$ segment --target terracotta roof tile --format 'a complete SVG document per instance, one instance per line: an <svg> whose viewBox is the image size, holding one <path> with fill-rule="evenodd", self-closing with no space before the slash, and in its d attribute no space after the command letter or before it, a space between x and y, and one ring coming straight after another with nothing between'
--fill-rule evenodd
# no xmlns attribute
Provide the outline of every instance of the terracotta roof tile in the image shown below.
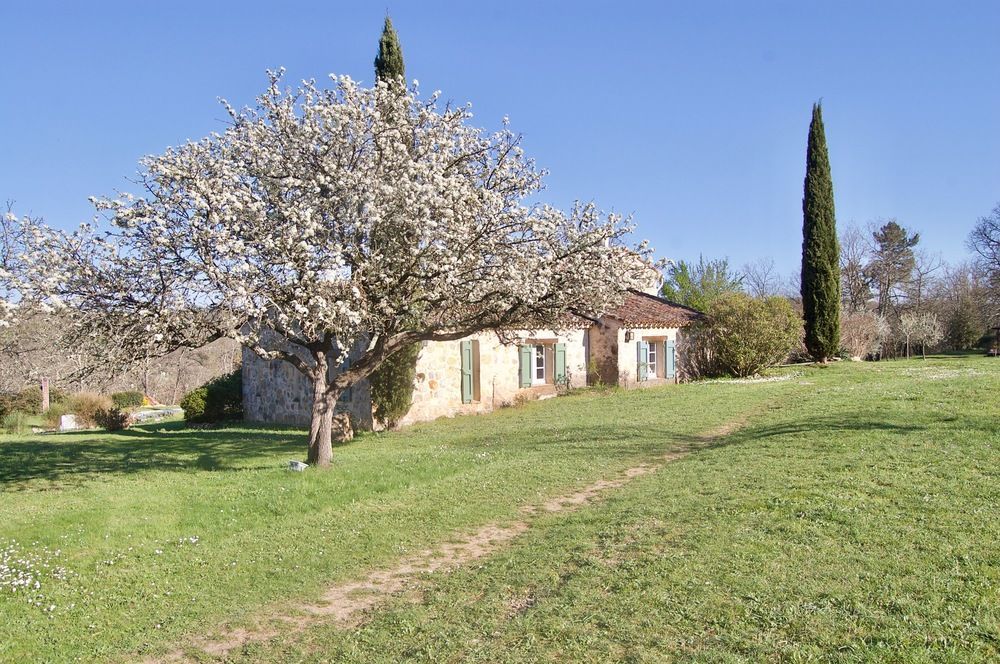
<svg viewBox="0 0 1000 664"><path fill-rule="evenodd" d="M663 298L630 289L623 304L615 310L609 312L608 315L622 321L624 325L631 327L648 328L679 328L704 318L704 314L696 310L670 301Z"/></svg>

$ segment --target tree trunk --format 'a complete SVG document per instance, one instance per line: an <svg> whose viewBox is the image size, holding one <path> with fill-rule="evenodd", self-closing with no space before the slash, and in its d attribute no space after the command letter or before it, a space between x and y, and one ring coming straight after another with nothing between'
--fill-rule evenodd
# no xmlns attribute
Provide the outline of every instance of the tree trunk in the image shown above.
<svg viewBox="0 0 1000 664"><path fill-rule="evenodd" d="M329 467L332 461L332 444L335 436L339 442L354 436L349 423L336 427L336 437L334 424L336 407L343 388L333 389L329 381L329 361L330 347L313 351L315 366L310 373L305 374L313 381L313 399L308 446L307 463L318 467Z"/></svg>
<svg viewBox="0 0 1000 664"><path fill-rule="evenodd" d="M322 467L330 466L332 459L332 423L336 399L326 394L327 382L325 370L318 372L318 376L313 379L314 390L308 446L307 464Z"/></svg>

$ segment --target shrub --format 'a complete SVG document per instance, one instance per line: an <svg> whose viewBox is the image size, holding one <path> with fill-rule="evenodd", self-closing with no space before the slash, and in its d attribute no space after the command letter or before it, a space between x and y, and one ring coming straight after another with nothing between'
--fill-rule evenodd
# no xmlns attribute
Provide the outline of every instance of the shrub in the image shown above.
<svg viewBox="0 0 1000 664"><path fill-rule="evenodd" d="M385 360L369 377L373 407L373 416L385 427L394 428L400 419L406 415L412 404L416 364L420 349L420 344L412 344L403 348Z"/></svg>
<svg viewBox="0 0 1000 664"><path fill-rule="evenodd" d="M142 392L136 391L123 391L112 393L111 398L114 406L119 409L137 408L144 405L144 396Z"/></svg>
<svg viewBox="0 0 1000 664"><path fill-rule="evenodd" d="M36 385L14 392L0 394L0 417L15 410L29 416L41 414L41 387ZM55 404L65 402L67 398L66 393L59 389L50 387L50 404Z"/></svg>
<svg viewBox="0 0 1000 664"><path fill-rule="evenodd" d="M27 432L28 428L28 415L20 411L14 410L4 414L0 426L5 433L19 435Z"/></svg>
<svg viewBox="0 0 1000 664"><path fill-rule="evenodd" d="M240 369L231 373L217 377L208 383L186 394L179 404L184 411L185 420L189 422L212 422L243 419L242 376Z"/></svg>
<svg viewBox="0 0 1000 664"><path fill-rule="evenodd" d="M118 431L126 429L133 424L132 415L129 411L116 407L100 410L95 413L95 420L98 426L109 431Z"/></svg>
<svg viewBox="0 0 1000 664"><path fill-rule="evenodd" d="M60 426L61 421L61 417L69 412L68 404L64 402L60 403L56 403L51 405L49 409L44 415L44 421L47 428L56 429Z"/></svg>
<svg viewBox="0 0 1000 664"><path fill-rule="evenodd" d="M193 422L198 422L203 420L207 395L207 388L203 386L195 389L185 395L181 400L179 405L183 409L185 421Z"/></svg>
<svg viewBox="0 0 1000 664"><path fill-rule="evenodd" d="M890 326L885 319L873 312L865 311L841 313L841 344L847 359L864 359L878 354L885 342L889 339L891 332Z"/></svg>
<svg viewBox="0 0 1000 664"><path fill-rule="evenodd" d="M80 392L71 396L68 403L69 409L75 416L78 425L82 427L92 427L97 426L96 415L98 411L111 409L114 405L109 397L95 393L89 392Z"/></svg>
<svg viewBox="0 0 1000 664"><path fill-rule="evenodd" d="M729 374L739 377L753 376L766 368L782 362L802 338L802 322L786 299L779 297L756 299L742 293L726 293L710 303L707 322L694 327L686 332L682 357L685 362L684 368L691 377L696 377Z"/></svg>

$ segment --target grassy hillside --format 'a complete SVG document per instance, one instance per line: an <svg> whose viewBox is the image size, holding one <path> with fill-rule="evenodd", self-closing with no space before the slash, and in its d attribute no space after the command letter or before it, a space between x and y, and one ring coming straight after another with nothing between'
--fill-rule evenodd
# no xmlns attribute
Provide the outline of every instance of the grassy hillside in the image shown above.
<svg viewBox="0 0 1000 664"><path fill-rule="evenodd" d="M532 516L529 530L488 558L454 572L422 576L417 590L391 598L356 629L337 629L319 621L297 634L247 646L229 657L270 661L321 660L567 661L807 658L988 660L1000 656L1000 481L1000 361L983 358L945 358L800 370L788 380L759 383L709 383L625 393L581 394L476 417L437 422L382 436L370 435L335 451L335 467L327 472L288 473L281 466L304 453L303 433L244 427L208 432L161 424L120 434L69 434L0 440L0 660L124 659L163 654L226 622L238 624L317 598L331 583L352 578L480 525L524 518L520 509L691 445L698 434L743 419L744 428L607 494L607 499L570 513ZM39 570L39 589L12 586L29 567Z"/></svg>

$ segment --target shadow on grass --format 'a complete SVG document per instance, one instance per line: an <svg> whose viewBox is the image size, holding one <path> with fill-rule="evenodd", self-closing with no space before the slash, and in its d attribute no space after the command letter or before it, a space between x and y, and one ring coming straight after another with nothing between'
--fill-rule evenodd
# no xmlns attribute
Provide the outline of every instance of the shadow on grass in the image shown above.
<svg viewBox="0 0 1000 664"><path fill-rule="evenodd" d="M24 489L19 484L33 480L65 481L106 473L132 473L151 470L204 470L211 471L251 469L269 465L264 459L269 455L282 452L302 454L305 444L305 435L299 430L258 430L244 426L213 429L187 429L179 422L163 424L150 424L115 433L95 432L40 435L31 438L0 442L0 490Z"/></svg>
<svg viewBox="0 0 1000 664"><path fill-rule="evenodd" d="M114 434L101 432L49 435L0 443L0 490L28 489L27 481L45 480L71 483L110 473L126 474L147 471L229 471L273 467L275 455L284 453L298 459L305 451L305 433L297 429L257 428L244 424L218 429L185 429L181 422L145 425ZM607 459L655 457L667 452L682 453L707 450L783 436L807 433L817 435L817 443L843 432L884 432L905 435L941 424L954 423L954 417L936 417L924 423L903 424L869 418L846 418L830 416L750 426L718 438L612 423L604 425L540 427L530 434L487 427L476 431L447 436L449 447L475 449L497 446L511 446L527 456L549 452L565 458L577 455L599 456ZM405 438L399 441L406 448Z"/></svg>

